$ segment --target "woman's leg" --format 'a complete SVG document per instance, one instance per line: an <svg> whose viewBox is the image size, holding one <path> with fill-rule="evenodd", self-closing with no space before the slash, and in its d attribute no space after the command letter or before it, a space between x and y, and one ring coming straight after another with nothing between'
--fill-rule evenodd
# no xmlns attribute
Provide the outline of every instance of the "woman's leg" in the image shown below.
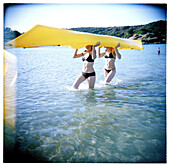
<svg viewBox="0 0 170 167"><path fill-rule="evenodd" d="M108 73L104 68L105 81L106 80Z"/></svg>
<svg viewBox="0 0 170 167"><path fill-rule="evenodd" d="M80 75L74 83L73 86L73 88L78 89L79 85L84 81L87 79L82 75Z"/></svg>
<svg viewBox="0 0 170 167"><path fill-rule="evenodd" d="M115 75L116 71L116 69L114 69L110 71L105 79L105 82L108 83L110 82Z"/></svg>
<svg viewBox="0 0 170 167"><path fill-rule="evenodd" d="M90 76L92 77L88 77L88 79L89 89L90 89L94 88L96 77L97 76Z"/></svg>

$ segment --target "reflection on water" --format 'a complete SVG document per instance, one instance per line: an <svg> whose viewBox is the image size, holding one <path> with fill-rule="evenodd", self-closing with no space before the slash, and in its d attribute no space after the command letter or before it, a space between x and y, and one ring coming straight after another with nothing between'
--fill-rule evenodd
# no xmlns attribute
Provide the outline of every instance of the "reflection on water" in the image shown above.
<svg viewBox="0 0 170 167"><path fill-rule="evenodd" d="M123 56L121 61L116 61L117 73L112 82L108 86L101 83L104 79L103 73L104 59L96 59L95 66L97 76L95 88L92 90L85 89L86 84L79 90L71 90L70 88L81 71L82 63L79 59L73 60L71 56L74 52L74 50L62 47L54 47L22 49L16 49L10 50L18 57L17 104L17 116L16 131L17 135L16 140L18 152L24 162L122 162L165 162L166 144L166 91L165 87L166 83L166 73L165 69L166 65L165 45L160 45L162 56L150 54L154 49L157 50L158 45L146 45L143 52L127 50L121 50ZM63 59L66 60L63 64Z"/></svg>

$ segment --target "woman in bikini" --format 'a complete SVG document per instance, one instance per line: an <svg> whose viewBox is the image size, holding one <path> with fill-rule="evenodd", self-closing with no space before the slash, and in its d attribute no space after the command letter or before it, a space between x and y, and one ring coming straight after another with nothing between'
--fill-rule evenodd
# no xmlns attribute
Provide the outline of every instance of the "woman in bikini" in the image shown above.
<svg viewBox="0 0 170 167"><path fill-rule="evenodd" d="M78 49L76 49L76 50L73 57L74 58L82 57L83 65L82 73L77 79L74 83L73 86L73 88L78 89L79 85L84 81L87 79L88 79L89 90L90 89L94 88L94 86L96 77L95 76L95 72L93 67L95 58L96 58L96 52L95 47L99 46L100 45L100 41L99 43L98 41L96 45L87 45L86 48L88 50L83 51L83 52L78 54Z"/></svg>
<svg viewBox="0 0 170 167"><path fill-rule="evenodd" d="M98 52L99 56L98 57L100 58L104 56L105 56L105 61L106 59L104 68L105 70L104 69L105 73L105 83L109 83L113 78L114 77L116 72L115 63L116 56L119 58L117 59L121 59L121 55L118 51L117 48L120 47L120 43L114 48L110 47L106 47L106 48L105 52L101 53L100 52L100 46Z"/></svg>

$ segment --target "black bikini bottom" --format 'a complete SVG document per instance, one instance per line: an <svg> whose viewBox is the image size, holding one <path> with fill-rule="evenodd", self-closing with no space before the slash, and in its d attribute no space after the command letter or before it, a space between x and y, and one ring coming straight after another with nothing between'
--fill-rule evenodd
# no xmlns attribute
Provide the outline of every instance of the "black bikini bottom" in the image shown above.
<svg viewBox="0 0 170 167"><path fill-rule="evenodd" d="M106 72L108 73L113 70L115 69L109 70L105 69Z"/></svg>
<svg viewBox="0 0 170 167"><path fill-rule="evenodd" d="M93 76L95 76L95 72L90 73L86 73L82 72L82 75L86 78Z"/></svg>

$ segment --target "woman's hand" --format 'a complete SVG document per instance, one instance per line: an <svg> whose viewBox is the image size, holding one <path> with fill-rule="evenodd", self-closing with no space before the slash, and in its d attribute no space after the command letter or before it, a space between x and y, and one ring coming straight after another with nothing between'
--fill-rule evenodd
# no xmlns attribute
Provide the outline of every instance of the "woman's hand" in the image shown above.
<svg viewBox="0 0 170 167"><path fill-rule="evenodd" d="M116 48L120 47L120 43L118 43L118 45L114 48Z"/></svg>
<svg viewBox="0 0 170 167"><path fill-rule="evenodd" d="M98 46L102 43L98 42L94 45L92 46L96 47Z"/></svg>

